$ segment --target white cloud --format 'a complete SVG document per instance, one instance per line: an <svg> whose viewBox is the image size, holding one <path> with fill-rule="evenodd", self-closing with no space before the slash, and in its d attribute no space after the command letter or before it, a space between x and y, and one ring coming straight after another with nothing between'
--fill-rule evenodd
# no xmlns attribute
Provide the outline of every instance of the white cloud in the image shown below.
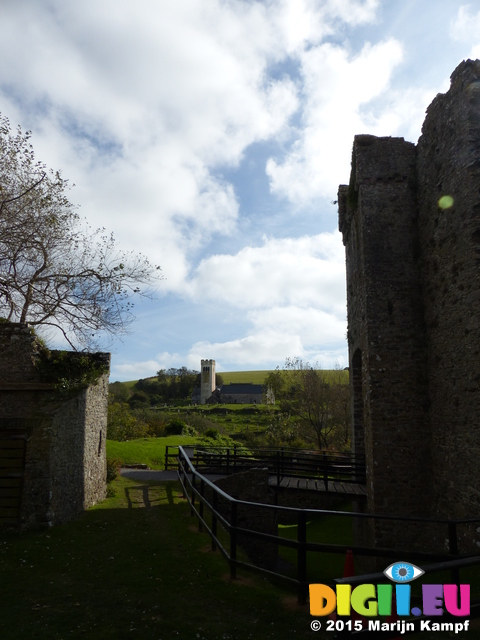
<svg viewBox="0 0 480 640"><path fill-rule="evenodd" d="M269 66L299 55L308 58L308 49L334 30L339 22L355 25L374 19L379 0L273 0L263 3L181 0L169 3L141 0L134 4L114 0L74 2L23 0L5 5L0 26L1 92L9 113L34 130L34 144L40 157L56 168L61 167L79 186L77 193L90 220L114 230L121 241L134 248L141 247L153 260L162 252L161 262L169 276L166 286L174 290L188 272L188 257L214 234L230 234L235 228L239 208L232 186L212 176L214 167L239 164L249 144L285 134L290 116L299 108L298 86L287 75L277 80L269 76Z"/></svg>
<svg viewBox="0 0 480 640"><path fill-rule="evenodd" d="M288 334L273 330L263 330L265 331L250 334L246 337L224 342L200 342L193 345L188 357L189 367L198 368L201 358L212 358L216 360L217 370L222 371L234 370L242 367L261 368L273 368L283 365L287 357L299 357L313 364L318 363L321 368L333 368L338 364L342 367L347 366L348 362L346 343L323 349L319 348L310 348L304 345L300 336L295 334Z"/></svg>
<svg viewBox="0 0 480 640"><path fill-rule="evenodd" d="M326 0L322 2L315 0L280 0L276 2L270 2L270 16L277 28L279 37L283 37L283 45L289 54L295 54L302 51L307 47L319 43L327 36L333 34L338 21L352 25L356 25L373 21L379 4L379 0Z"/></svg>
<svg viewBox="0 0 480 640"><path fill-rule="evenodd" d="M265 239L261 247L246 247L233 256L222 253L221 236L235 234L242 211L233 185L219 176L224 168L236 169L253 142L291 140L293 115L300 113L304 120L291 154L267 165L273 191L301 204L321 195L335 196L338 183L348 178L352 138L368 122L370 133L394 127L408 109L392 105L390 120L377 118L365 109L371 100L386 92L392 70L401 58L401 46L393 40L366 47L356 57L340 45L324 44L327 36L343 35L342 28L374 21L380 0L267 0L263 3L232 0L179 0L174 2L110 0L76 2L21 0L3 6L0 27L0 95L5 115L33 131L33 143L38 157L79 185L71 194L93 226L103 226L113 231L123 247L143 252L164 270L163 291L180 293L195 302L220 302L242 312L251 325L245 336L229 340L197 343L190 352L188 365L198 367L197 352L217 346L224 360L260 362L262 357L282 362L286 355L304 355L322 348L326 334L334 341L341 331L345 305L344 254L339 233L292 239ZM186 355L164 353L153 358L136 356L113 368L113 376L146 377L150 370L177 365ZM214 235L220 244L216 254L196 262Z"/></svg>
<svg viewBox="0 0 480 640"><path fill-rule="evenodd" d="M453 40L462 43L464 46L469 44L472 47L468 56L468 58L475 60L480 58L480 11L473 13L470 4L460 6L455 20L452 24L450 30L450 35Z"/></svg>
<svg viewBox="0 0 480 640"><path fill-rule="evenodd" d="M219 362L219 370L225 370L226 364L257 366L270 362L282 362L285 358L285 354L303 355L304 349L298 336L286 336L280 332L266 331L261 333L253 334L246 337L224 342L200 342L193 345L189 354L189 362L199 363L201 358L207 358L211 357Z"/></svg>
<svg viewBox="0 0 480 640"><path fill-rule="evenodd" d="M270 13L275 9L260 4L188 1L162 3L146 0L134 4L110 0L100 3L88 0L80 5L55 0L47 4L25 1L6 6L0 27L1 90L8 113L35 131L33 140L38 156L55 168L59 167L80 186L72 196L79 198L89 219L114 231L124 245L142 250L165 267L166 287L174 290L187 274L191 252L202 246L214 234L230 234L235 228L239 206L232 185L213 176L212 170L219 165L238 165L248 144L279 134L298 105L295 85L288 77L277 80L267 77L267 64L285 55Z"/></svg>
<svg viewBox="0 0 480 640"><path fill-rule="evenodd" d="M340 233L325 233L315 236L307 236L295 239L265 239L262 247L245 247L235 255L214 255L201 261L187 287L187 291L194 300L223 300L235 307L251 309L270 307L274 305L320 306L338 313L345 309L345 275L344 270L345 256Z"/></svg>
<svg viewBox="0 0 480 640"><path fill-rule="evenodd" d="M451 26L450 33L453 40L465 43L479 41L480 39L480 10L476 14L472 12L470 4L466 4L459 7L457 15L455 20Z"/></svg>
<svg viewBox="0 0 480 640"><path fill-rule="evenodd" d="M111 365L110 381L123 380L136 380L141 378L152 377L156 375L157 371L177 366L182 357L177 353L172 353L164 352L156 355L154 359ZM198 370L198 366L194 368Z"/></svg>
<svg viewBox="0 0 480 640"><path fill-rule="evenodd" d="M323 347L344 341L346 329L345 309L342 318L317 308L311 307L305 308L291 305L287 307L276 307L249 312L248 317L257 331L275 331L281 334L291 336L297 336L301 342L303 350Z"/></svg>
<svg viewBox="0 0 480 640"><path fill-rule="evenodd" d="M321 196L332 197L336 195L337 186L348 178L352 142L355 134L366 132L376 135L388 135L398 125L394 114L381 118L365 109L369 102L381 95L388 89L392 72L402 59L402 47L398 41L391 39L375 45L366 44L358 55L351 58L345 48L328 44L322 44L304 51L300 56L305 98L303 109L303 127L290 153L284 160L278 161L272 158L268 161L267 172L274 192L287 198L292 202L301 205Z"/></svg>
<svg viewBox="0 0 480 640"><path fill-rule="evenodd" d="M215 255L202 261L189 284L188 292L194 298L205 302L219 300L244 311L245 317L252 325L244 337L226 341L202 341L194 344L189 353L189 365L192 366L202 358L214 358L221 367L249 365L256 366L282 364L286 357L300 356L313 362L319 361L324 366L333 366L337 360L342 364L346 359L346 342L344 250L339 233L325 233L315 236L292 239L266 239L261 247L246 247L234 255Z"/></svg>

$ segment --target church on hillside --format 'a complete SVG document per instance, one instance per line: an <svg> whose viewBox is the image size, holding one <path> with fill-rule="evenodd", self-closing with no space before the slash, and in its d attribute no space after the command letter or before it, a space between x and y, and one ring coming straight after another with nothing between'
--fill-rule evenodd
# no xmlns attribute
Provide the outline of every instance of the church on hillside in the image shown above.
<svg viewBox="0 0 480 640"><path fill-rule="evenodd" d="M265 389L264 385L249 382L243 383L233 383L225 384L220 387L216 387L215 360L201 360L201 382L200 387L195 387L191 397L192 404L274 404L275 400L273 393L271 389Z"/></svg>

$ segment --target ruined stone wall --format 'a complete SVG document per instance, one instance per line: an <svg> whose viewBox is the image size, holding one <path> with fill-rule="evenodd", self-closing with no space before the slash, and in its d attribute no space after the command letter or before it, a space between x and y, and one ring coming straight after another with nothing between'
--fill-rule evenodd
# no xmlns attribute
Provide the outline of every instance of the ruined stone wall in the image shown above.
<svg viewBox="0 0 480 640"><path fill-rule="evenodd" d="M104 375L96 384L80 391L71 399L63 403L53 417L52 426L51 480L52 488L51 511L57 521L68 521L86 508L106 498L106 432L107 416L108 376Z"/></svg>
<svg viewBox="0 0 480 640"><path fill-rule="evenodd" d="M438 96L429 108L418 147L399 138L378 138L363 135L355 137L350 184L339 188L339 225L346 248L348 327L355 451L365 450L367 468L368 512L461 518L480 514L480 430L479 425L480 401L480 61L462 63L453 74L450 92ZM424 544L414 529L385 525L366 527L363 532L374 544L385 545L408 543L412 547Z"/></svg>
<svg viewBox="0 0 480 640"><path fill-rule="evenodd" d="M428 372L431 407L430 416L434 461L434 482L436 489L435 514L461 518L480 513L480 213L480 61L468 61L458 67L452 75L449 93L438 95L429 107L418 144L418 224L421 246L420 263L422 274L428 345ZM452 206L446 206L445 195L453 199Z"/></svg>
<svg viewBox="0 0 480 640"><path fill-rule="evenodd" d="M425 369L425 336L423 330L423 311L419 289L420 280L415 258L415 146L401 139L377 138L370 136L356 136L354 145L351 183L340 191L340 225L347 251L348 334L351 374L350 380L354 410L354 440L356 453L364 447L366 458L368 507L371 512L385 513L424 514L425 493L421 497L412 489L423 484L429 473L430 440L418 436L425 433L426 384Z"/></svg>
<svg viewBox="0 0 480 640"><path fill-rule="evenodd" d="M54 382L45 382L37 366L42 348L29 326L18 324L0 324L0 431L5 438L24 438L26 442L24 466L22 470L22 491L18 523L25 528L53 524L71 520L87 507L104 498L106 494L106 459L105 444L108 391L108 374L102 375L96 384L64 393L58 391ZM109 354L89 354L88 358L109 367ZM0 470L0 475L8 477L8 470ZM78 358L78 354L68 354L72 358Z"/></svg>

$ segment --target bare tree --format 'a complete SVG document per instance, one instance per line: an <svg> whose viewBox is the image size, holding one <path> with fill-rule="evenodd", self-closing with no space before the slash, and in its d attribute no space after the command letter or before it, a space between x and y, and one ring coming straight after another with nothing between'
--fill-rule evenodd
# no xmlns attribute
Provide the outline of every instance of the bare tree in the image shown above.
<svg viewBox="0 0 480 640"><path fill-rule="evenodd" d="M148 287L161 277L160 267L154 267L142 254L118 252L113 235L106 234L104 229L93 230L82 223L74 205L67 199L68 181L62 178L61 173L47 170L44 164L35 160L29 132L23 133L19 127L13 135L8 119L0 117L0 314L8 321L27 322L32 325L58 328L72 347L87 347L97 343L101 333L117 335L125 332L133 319L131 298L133 294L150 295Z"/></svg>
<svg viewBox="0 0 480 640"><path fill-rule="evenodd" d="M348 403L348 396L345 399L345 390L348 394L348 386L342 385L339 376L334 379L317 365L313 366L299 358L287 358L283 371L284 383L281 405L283 411L299 418L300 433L307 442L311 442L320 449L324 449L341 444L345 434L345 407Z"/></svg>

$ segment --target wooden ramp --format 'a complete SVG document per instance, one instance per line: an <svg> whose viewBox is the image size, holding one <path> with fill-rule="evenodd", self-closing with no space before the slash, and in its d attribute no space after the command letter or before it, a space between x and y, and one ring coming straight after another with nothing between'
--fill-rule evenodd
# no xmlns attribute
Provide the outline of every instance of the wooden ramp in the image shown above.
<svg viewBox="0 0 480 640"><path fill-rule="evenodd" d="M327 489L323 480L319 479L310 479L291 477L283 477L280 482L279 487L285 489L292 489L327 493ZM334 481L328 482L328 493L337 494L341 494L345 496L367 498L366 485L348 482ZM274 475L269 478L269 486L277 487L277 479Z"/></svg>

